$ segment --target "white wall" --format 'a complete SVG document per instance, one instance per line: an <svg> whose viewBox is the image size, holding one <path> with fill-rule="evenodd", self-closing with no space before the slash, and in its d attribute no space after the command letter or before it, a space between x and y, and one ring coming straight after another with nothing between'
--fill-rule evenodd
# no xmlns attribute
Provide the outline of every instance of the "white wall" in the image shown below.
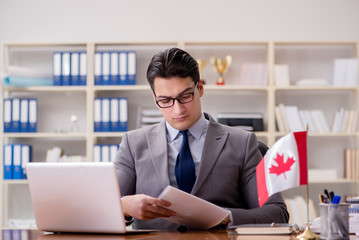
<svg viewBox="0 0 359 240"><path fill-rule="evenodd" d="M175 40L207 40L211 41L222 40L359 40L359 1L355 0L215 0L81 0L0 0L0 42L7 41L27 42L46 41L78 41L101 40L110 41L135 40L139 41L144 40L162 41Z"/></svg>

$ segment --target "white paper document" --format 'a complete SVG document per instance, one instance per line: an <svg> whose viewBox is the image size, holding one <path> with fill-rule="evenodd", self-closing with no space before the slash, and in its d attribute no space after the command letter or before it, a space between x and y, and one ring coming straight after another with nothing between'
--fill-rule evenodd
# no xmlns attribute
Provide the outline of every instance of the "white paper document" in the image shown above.
<svg viewBox="0 0 359 240"><path fill-rule="evenodd" d="M229 211L225 209L211 203L207 201L185 192L171 186L167 186L162 192L158 198L165 200L171 203L171 205L168 209L176 212L175 216L168 218L163 218L169 221L194 229L203 230L208 229L221 223L230 213Z"/></svg>

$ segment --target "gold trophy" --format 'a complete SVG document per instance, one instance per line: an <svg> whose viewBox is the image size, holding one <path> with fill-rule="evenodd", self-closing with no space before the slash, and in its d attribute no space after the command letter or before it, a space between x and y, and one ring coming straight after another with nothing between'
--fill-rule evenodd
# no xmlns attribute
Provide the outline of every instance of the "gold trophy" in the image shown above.
<svg viewBox="0 0 359 240"><path fill-rule="evenodd" d="M196 60L198 64L199 69L200 79L201 81L202 79L203 84L205 84L205 80L203 78L203 70L204 66L208 63L206 61L199 59Z"/></svg>
<svg viewBox="0 0 359 240"><path fill-rule="evenodd" d="M232 61L232 57L229 55L228 55L224 58L226 59L218 59L214 57L211 57L210 60L215 70L219 75L219 78L216 83L218 85L224 85L224 81L223 74L227 72L229 67L230 67Z"/></svg>

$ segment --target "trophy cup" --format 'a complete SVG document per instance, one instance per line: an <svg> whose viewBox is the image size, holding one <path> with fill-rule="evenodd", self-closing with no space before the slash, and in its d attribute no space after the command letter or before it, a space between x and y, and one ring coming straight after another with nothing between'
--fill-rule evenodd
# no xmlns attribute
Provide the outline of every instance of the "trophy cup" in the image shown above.
<svg viewBox="0 0 359 240"><path fill-rule="evenodd" d="M199 69L200 79L201 81L202 79L203 84L205 84L205 80L203 78L203 69L207 62L203 60L199 59L195 60L197 61Z"/></svg>
<svg viewBox="0 0 359 240"><path fill-rule="evenodd" d="M224 81L223 74L228 71L228 69L230 66L232 61L232 57L229 55L228 55L224 58L226 59L218 59L214 57L211 57L210 60L215 70L219 75L219 78L216 83L218 85L224 85Z"/></svg>

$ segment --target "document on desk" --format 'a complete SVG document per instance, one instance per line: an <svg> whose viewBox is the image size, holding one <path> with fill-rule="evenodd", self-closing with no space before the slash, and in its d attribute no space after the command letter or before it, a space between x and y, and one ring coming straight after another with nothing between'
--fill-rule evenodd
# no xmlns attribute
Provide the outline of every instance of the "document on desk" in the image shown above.
<svg viewBox="0 0 359 240"><path fill-rule="evenodd" d="M185 226L189 227L190 229L205 230L217 225L221 223L230 213L229 211L225 209L211 203L207 201L185 192L171 186L167 186L162 192L158 198L165 200L171 203L171 205L168 209L176 212L175 216L168 218L163 218L169 221Z"/></svg>

